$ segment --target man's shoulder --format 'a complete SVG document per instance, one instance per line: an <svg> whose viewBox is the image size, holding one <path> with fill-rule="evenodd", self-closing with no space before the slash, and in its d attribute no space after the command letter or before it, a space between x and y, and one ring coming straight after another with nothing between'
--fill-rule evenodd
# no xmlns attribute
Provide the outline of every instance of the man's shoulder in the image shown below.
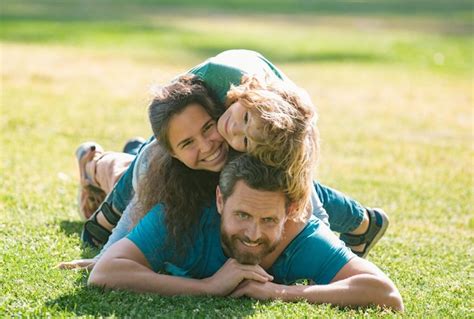
<svg viewBox="0 0 474 319"><path fill-rule="evenodd" d="M329 248L335 246L340 247L342 243L339 239L330 229L330 228L319 219L312 215L303 229L295 238L290 245L286 248L293 252L302 246L306 248L315 247L325 247Z"/></svg>
<svg viewBox="0 0 474 319"><path fill-rule="evenodd" d="M286 248L275 263L272 269L277 280L284 283L291 283L300 279L310 279L319 284L327 284L335 275L353 256L353 255L337 237L326 225L316 218L312 217L304 228Z"/></svg>

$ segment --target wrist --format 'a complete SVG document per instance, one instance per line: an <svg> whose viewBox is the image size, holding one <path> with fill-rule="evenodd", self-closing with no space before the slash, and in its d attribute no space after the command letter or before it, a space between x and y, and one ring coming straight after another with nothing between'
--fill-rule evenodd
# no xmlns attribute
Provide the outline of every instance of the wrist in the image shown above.
<svg viewBox="0 0 474 319"><path fill-rule="evenodd" d="M212 284L211 277L210 277L200 280L200 290L201 290L203 295L211 296L215 296L217 295L214 285Z"/></svg>
<svg viewBox="0 0 474 319"><path fill-rule="evenodd" d="M302 298L302 290L303 290L308 286L294 285L289 286L287 285L277 285L275 292L276 296L273 296L277 299L288 302L297 301L297 300Z"/></svg>

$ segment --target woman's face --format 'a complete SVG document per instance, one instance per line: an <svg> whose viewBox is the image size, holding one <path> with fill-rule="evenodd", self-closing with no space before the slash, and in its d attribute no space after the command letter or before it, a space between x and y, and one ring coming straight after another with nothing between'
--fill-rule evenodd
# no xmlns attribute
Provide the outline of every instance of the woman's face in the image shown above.
<svg viewBox="0 0 474 319"><path fill-rule="evenodd" d="M233 149L242 152L246 152L249 148L251 141L252 140L248 137L255 136L259 133L260 125L259 117L252 111L241 104L239 100L230 105L218 121L217 128L219 132Z"/></svg>
<svg viewBox="0 0 474 319"><path fill-rule="evenodd" d="M206 111L202 106L196 103L191 103L180 113L175 115L170 119L168 136L172 151L172 156L178 159L191 169L217 172L221 171L226 162L228 153L228 145L217 130L217 124Z"/></svg>

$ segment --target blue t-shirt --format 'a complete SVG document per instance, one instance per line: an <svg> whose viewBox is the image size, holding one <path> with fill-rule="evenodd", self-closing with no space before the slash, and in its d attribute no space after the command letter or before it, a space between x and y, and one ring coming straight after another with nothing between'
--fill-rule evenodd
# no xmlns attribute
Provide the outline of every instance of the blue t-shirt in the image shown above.
<svg viewBox="0 0 474 319"><path fill-rule="evenodd" d="M172 275L199 279L210 277L220 269L228 259L225 255L221 246L220 233L220 216L217 211L215 205L205 208L199 225L196 229L193 245L186 253L186 257L176 260L174 255L175 251L172 246L165 247L167 233L164 221L163 205L157 205L149 212L131 232L128 237L142 252L155 272L163 272ZM317 284L328 284L339 271L354 255L326 226L313 216L306 226L286 248L268 271L273 276L276 283L291 284L300 279L312 280Z"/></svg>

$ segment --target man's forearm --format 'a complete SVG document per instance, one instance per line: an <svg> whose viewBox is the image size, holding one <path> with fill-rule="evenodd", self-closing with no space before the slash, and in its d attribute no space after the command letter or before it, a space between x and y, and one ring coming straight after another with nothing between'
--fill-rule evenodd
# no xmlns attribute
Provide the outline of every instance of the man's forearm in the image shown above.
<svg viewBox="0 0 474 319"><path fill-rule="evenodd" d="M349 278L326 285L296 286L289 286L279 285L275 293L277 298L286 301L296 301L300 299L305 299L313 303L328 303L341 306L359 306L378 305L384 307L388 307L398 311L403 311L403 304L402 299L397 289L389 279L379 277L369 274L361 274Z"/></svg>
<svg viewBox="0 0 474 319"><path fill-rule="evenodd" d="M150 269L132 260L120 258L114 258L105 263L100 262L96 265L89 278L88 285L99 286L108 288L130 290L138 292L150 292L157 293L164 296L175 295L208 295L206 282L202 280L191 279L160 274L155 273Z"/></svg>

